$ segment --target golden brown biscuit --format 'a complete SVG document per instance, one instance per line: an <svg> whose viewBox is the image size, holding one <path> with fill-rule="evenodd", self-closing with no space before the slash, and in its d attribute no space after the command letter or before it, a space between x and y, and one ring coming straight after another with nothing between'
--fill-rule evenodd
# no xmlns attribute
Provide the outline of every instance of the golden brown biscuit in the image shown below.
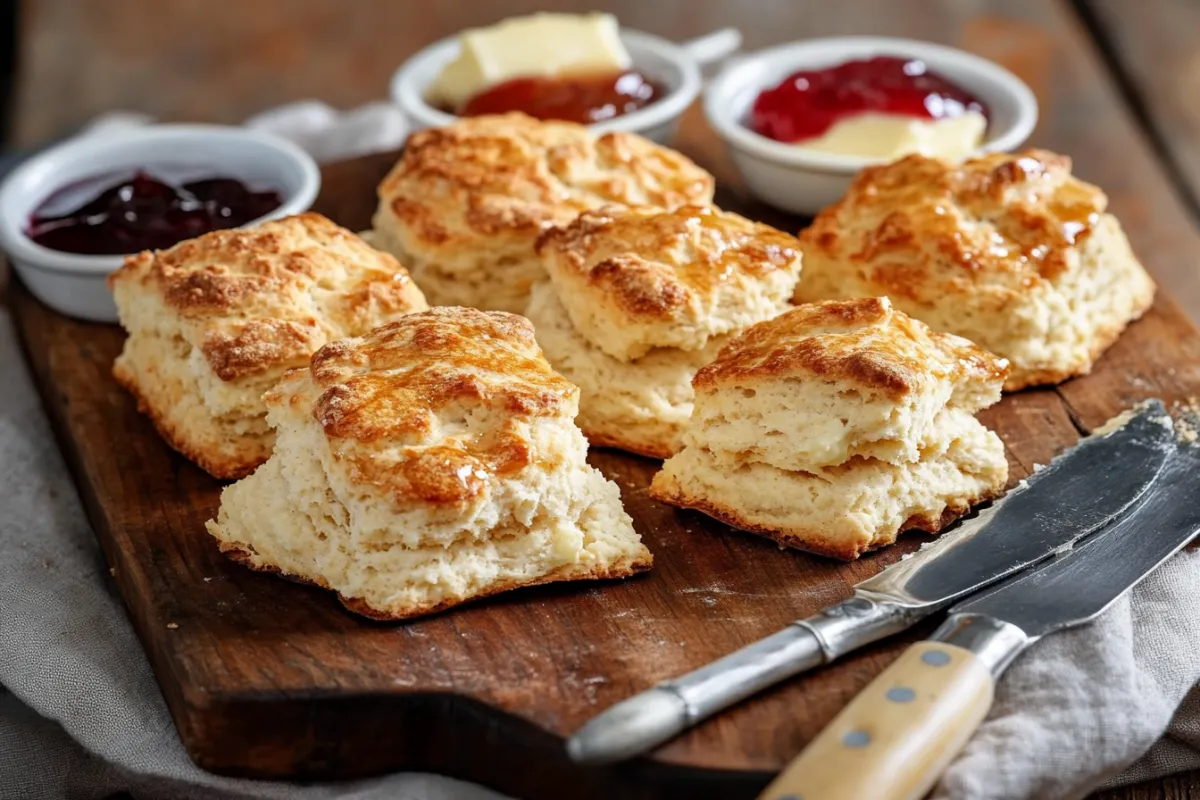
<svg viewBox="0 0 1200 800"><path fill-rule="evenodd" d="M656 348L633 362L622 361L604 353L575 330L553 287L547 282L535 284L526 314L535 327L538 341L553 367L580 388L580 412L576 422L594 446L612 447L652 458L665 458L678 451L692 408L693 391L691 382L697 371L716 356L727 337L711 339L702 349Z"/></svg>
<svg viewBox="0 0 1200 800"><path fill-rule="evenodd" d="M423 295L394 257L365 245L358 237L318 214L308 213L244 229L215 231L166 250L133 255L109 279L122 325L130 333L113 369L115 378L137 397L139 408L150 416L166 442L218 478L237 478L249 473L269 456L273 436L267 425L261 395L288 369L306 364L311 353L330 340L356 334L426 306Z"/></svg>
<svg viewBox="0 0 1200 800"><path fill-rule="evenodd" d="M575 123L539 121L521 114L464 118L444 128L422 131L409 138L403 156L378 188L379 205L373 221L379 245L403 259L434 305L463 305L522 312L531 286L544 275L533 246L541 232L551 225L565 224L583 210L612 203L666 207L710 203L714 186L712 177L681 154L631 133L615 132L598 135Z"/></svg>
<svg viewBox="0 0 1200 800"><path fill-rule="evenodd" d="M579 390L550 369L536 344L529 321L508 313L445 307L405 317L362 336L331 343L312 356L311 368L292 371L265 397L269 421L278 432L273 455L257 472L224 490L218 519L207 525L222 549L253 568L280 572L335 590L351 610L381 619L401 619L424 614L515 587L555 581L626 576L648 568L652 560L622 508L618 488L586 463L587 444L574 422Z"/></svg>
<svg viewBox="0 0 1200 800"><path fill-rule="evenodd" d="M651 496L677 506L695 508L742 529L766 535L786 545L847 559L891 542L907 527L936 531L977 502L995 496L1004 486L1008 469L1001 441L974 418L975 411L998 401L1008 364L960 337L932 331L893 308L885 297L805 305L754 327L729 343L694 379L695 403L680 453L669 459L651 484Z"/></svg>
<svg viewBox="0 0 1200 800"><path fill-rule="evenodd" d="M1008 362L955 335L936 332L894 308L886 297L806 304L748 330L724 348L713 362L699 370L693 381L696 399L685 443L700 439L707 448L729 451L783 469L803 470L840 464L856 455L902 464L916 461L945 440L935 426L948 408L970 415L998 401Z"/></svg>
<svg viewBox="0 0 1200 800"><path fill-rule="evenodd" d="M957 164L917 155L861 171L842 200L822 212L801 236L806 274L797 289L797 302L887 294L901 310L939 330L959 334L1013 362L1005 390L1058 381L1089 372L1094 361L1152 302L1155 287L1133 253L1101 190L1071 176L1070 159L1038 149L1016 154L991 154Z"/></svg>
<svg viewBox="0 0 1200 800"><path fill-rule="evenodd" d="M802 267L798 240L773 228L709 206L686 206L670 211L612 206L584 212L567 226L549 229L536 245L551 280L576 329L603 352L622 361L634 361L655 348L701 349L709 339L737 332L787 309Z"/></svg>

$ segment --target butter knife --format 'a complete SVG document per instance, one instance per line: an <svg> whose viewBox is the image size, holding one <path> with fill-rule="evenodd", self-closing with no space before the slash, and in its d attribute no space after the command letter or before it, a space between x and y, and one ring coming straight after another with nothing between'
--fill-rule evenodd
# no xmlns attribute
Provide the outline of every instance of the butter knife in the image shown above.
<svg viewBox="0 0 1200 800"><path fill-rule="evenodd" d="M1072 551L1031 569L956 606L931 638L913 645L861 692L760 795L760 800L847 800L870 797L879 800L917 800L923 798L986 716L993 699L995 682L1018 655L1044 636L1089 622L1200 533L1200 505L1194 501L1200 486L1200 446L1182 446L1168 460L1156 481L1128 514Z"/></svg>
<svg viewBox="0 0 1200 800"><path fill-rule="evenodd" d="M1069 547L1114 520L1149 489L1175 445L1170 420L1161 401L1151 400L1070 448L995 503L979 511L926 547L857 585L852 597L681 677L667 681L616 704L589 721L567 741L570 757L578 763L603 764L626 759L650 750L710 716L766 688L906 628L960 599Z"/></svg>

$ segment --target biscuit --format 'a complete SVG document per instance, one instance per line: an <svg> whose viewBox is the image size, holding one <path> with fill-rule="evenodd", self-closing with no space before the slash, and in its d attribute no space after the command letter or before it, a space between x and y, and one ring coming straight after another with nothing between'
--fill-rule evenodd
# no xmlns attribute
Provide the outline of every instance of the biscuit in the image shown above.
<svg viewBox="0 0 1200 800"><path fill-rule="evenodd" d="M394 257L369 247L353 234L318 214L308 213L243 229L215 231L165 250L132 255L109 279L121 322L129 335L113 369L114 377L137 398L139 409L148 414L167 443L217 478L237 478L249 473L269 456L273 439L261 397L287 369L306 365L311 354L328 341L360 333L412 311L427 308L422 294Z"/></svg>
<svg viewBox="0 0 1200 800"><path fill-rule="evenodd" d="M642 208L610 207L584 212L568 225L548 230L536 245L547 272L576 330L608 355L626 362L639 358L656 348L701 349L712 338L737 332L788 309L801 269L800 246L795 238L770 227L712 207L688 206L669 211Z"/></svg>
<svg viewBox="0 0 1200 800"><path fill-rule="evenodd" d="M224 490L217 519L206 526L223 551L254 569L283 573L333 590L352 611L380 619L401 619L426 614L512 588L554 581L622 577L649 568L652 560L622 508L618 488L586 463L587 443L573 421L578 405L578 389L552 370L538 349L530 322L512 314L447 307L410 315L359 337L333 342L313 355L310 368L291 371L264 399L277 436L272 457L252 475Z"/></svg>
<svg viewBox="0 0 1200 800"><path fill-rule="evenodd" d="M894 541L900 531L914 527L935 533L974 504L999 494L1008 476L1002 441L974 418L974 412L999 400L1008 364L956 335L937 333L893 308L885 297L804 305L756 326L730 341L694 378L695 404L679 453L666 461L651 483L651 497L677 506L697 509L738 528L768 536L781 544L847 560Z"/></svg>
<svg viewBox="0 0 1200 800"><path fill-rule="evenodd" d="M755 533L787 546L842 560L852 560L869 551L893 543L900 531L915 529L937 533L973 505L999 495L1008 475L1002 442L968 415L960 415L940 426L949 444L939 455L903 466L857 455L841 465L798 471L782 470L761 462L728 460L692 444L666 462L651 484L651 497L676 506L694 509L741 530Z"/></svg>
<svg viewBox="0 0 1200 800"><path fill-rule="evenodd" d="M522 313L532 284L545 276L533 247L539 235L549 226L568 223L581 211L612 203L670 208L711 202L714 178L679 153L627 132L594 133L575 123L539 121L521 114L465 118L443 128L422 131L410 137L400 160L378 187L379 204L373 222L378 245L405 261L433 305L463 305Z"/></svg>
<svg viewBox="0 0 1200 800"><path fill-rule="evenodd" d="M716 356L727 337L713 338L699 350L681 350L677 348L657 348L633 362L622 361L605 353L575 330L553 286L544 282L534 286L526 315L534 325L538 341L553 367L579 387L581 392L578 424L593 445L616 448L653 458L665 458L678 451L692 409L693 391L691 382L698 370Z"/></svg>
<svg viewBox="0 0 1200 800"><path fill-rule="evenodd" d="M694 409L685 442L727 452L788 471L838 465L857 455L898 464L910 463L946 444L937 426L948 411L969 416L999 400L1007 363L958 336L936 332L893 308L887 297L804 305L747 330L696 375Z"/></svg>
<svg viewBox="0 0 1200 800"><path fill-rule="evenodd" d="M1004 389L1011 391L1038 384L1055 383L1089 372L1095 359L1152 304L1155 286L1132 251L1118 221L1106 211L1108 199L1100 189L1072 177L1070 159L1043 150L1030 150L1017 154L989 154L957 164L917 155L861 171L842 200L823 211L801 237L806 272L796 292L796 302L885 295L900 309L936 329L956 333L1009 360L1013 365Z"/></svg>

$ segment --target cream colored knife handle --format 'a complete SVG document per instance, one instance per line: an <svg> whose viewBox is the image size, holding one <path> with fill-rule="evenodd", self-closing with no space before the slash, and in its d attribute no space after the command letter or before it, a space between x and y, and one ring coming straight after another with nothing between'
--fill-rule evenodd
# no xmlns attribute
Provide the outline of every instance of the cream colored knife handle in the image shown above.
<svg viewBox="0 0 1200 800"><path fill-rule="evenodd" d="M766 788L759 800L918 800L925 795L983 720L993 700L994 680L988 665L965 648L936 641L922 641L910 647L854 699L830 725Z"/></svg>

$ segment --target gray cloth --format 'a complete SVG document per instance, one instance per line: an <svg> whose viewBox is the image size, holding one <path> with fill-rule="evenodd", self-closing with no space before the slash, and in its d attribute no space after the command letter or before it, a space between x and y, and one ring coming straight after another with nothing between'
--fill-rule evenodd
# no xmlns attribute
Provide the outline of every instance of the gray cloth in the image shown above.
<svg viewBox="0 0 1200 800"><path fill-rule="evenodd" d="M0 798L100 798L121 790L146 798L385 798L495 800L495 793L436 775L401 775L344 785L300 786L229 779L204 773L189 762L105 566L15 345L7 314L0 310L0 567L0 683L13 694L0 694ZM1200 696L1191 695L1173 721L1171 717L1200 675L1200 554L1186 552L1163 568L1091 627L1047 638L1017 662L1003 679L991 717L942 781L937 798L1078 798L1134 764L1124 777L1135 781L1200 765Z"/></svg>

